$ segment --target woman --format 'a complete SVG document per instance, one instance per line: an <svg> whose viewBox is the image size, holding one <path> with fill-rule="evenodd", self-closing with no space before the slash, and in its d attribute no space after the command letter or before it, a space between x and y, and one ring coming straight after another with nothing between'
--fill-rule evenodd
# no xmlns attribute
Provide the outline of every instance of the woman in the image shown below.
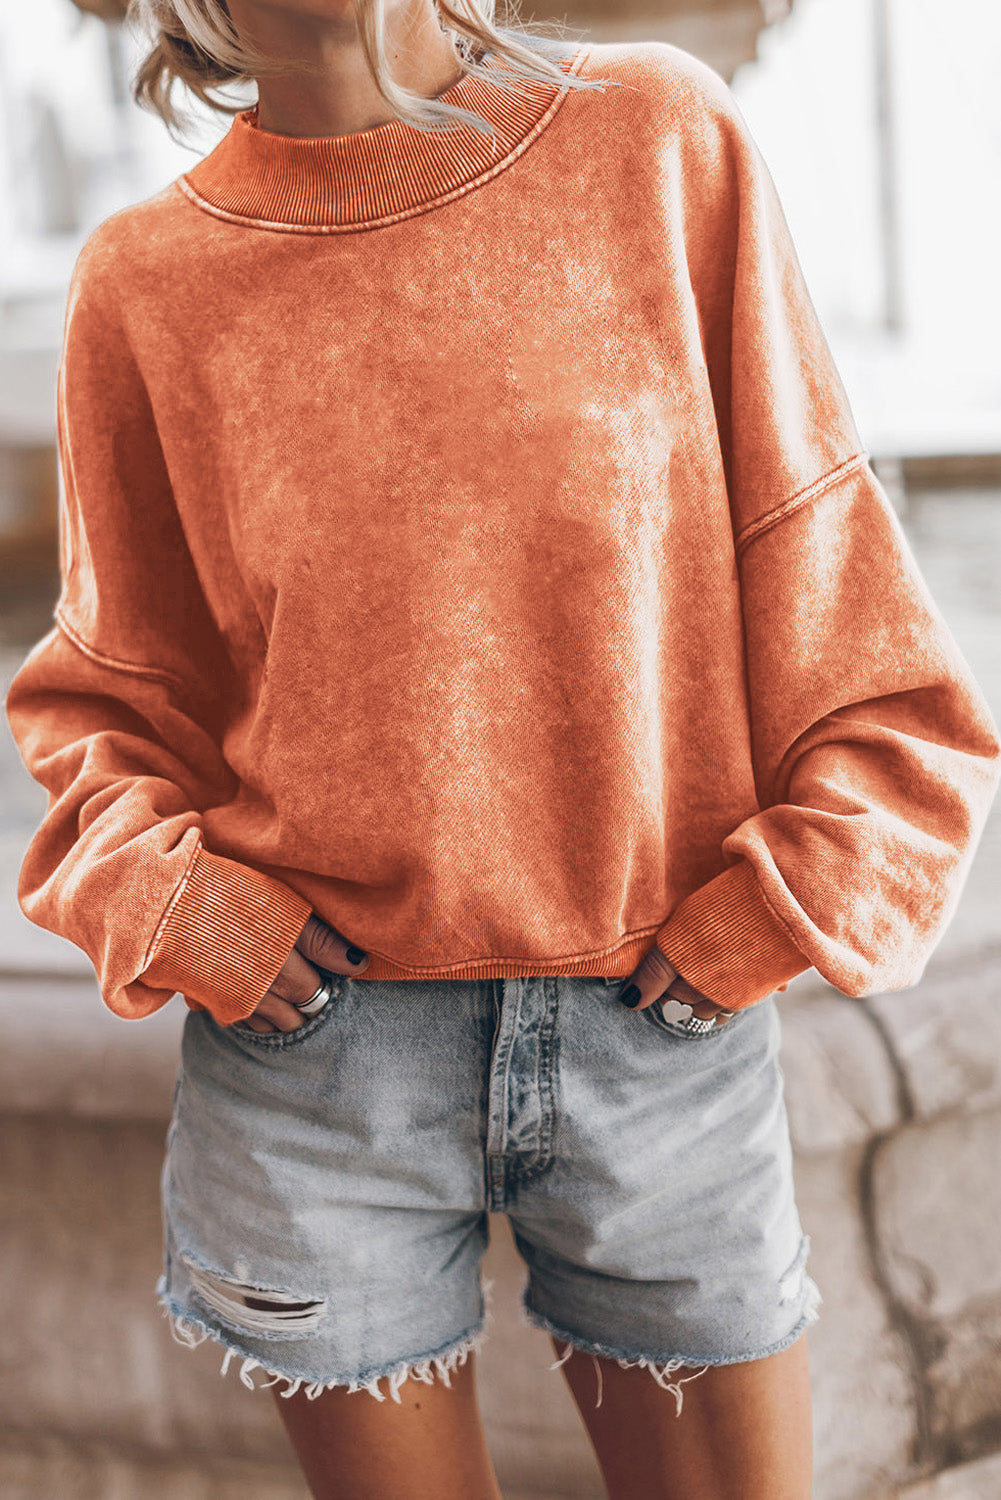
<svg viewBox="0 0 1001 1500"><path fill-rule="evenodd" d="M256 77L259 101L192 170L94 230L73 269L58 390L62 588L52 631L30 652L8 691L7 714L26 764L51 797L21 868L22 910L90 955L110 1009L136 1020L182 993L188 1012L162 1179L166 1254L157 1292L180 1340L212 1338L267 1380L316 1497L497 1497L472 1386L484 1312L479 1272L491 1211L508 1213L527 1269L526 1316L549 1333L614 1497L798 1500L810 1495L811 1423L806 1334L820 1303L794 1198L774 993L811 966L852 997L915 983L952 912L1000 776L998 730L870 467L801 274L771 179L730 92L710 68L668 44L579 45L494 27L492 5L415 0L149 0L157 44L137 76L136 96L174 123L169 87Z"/></svg>

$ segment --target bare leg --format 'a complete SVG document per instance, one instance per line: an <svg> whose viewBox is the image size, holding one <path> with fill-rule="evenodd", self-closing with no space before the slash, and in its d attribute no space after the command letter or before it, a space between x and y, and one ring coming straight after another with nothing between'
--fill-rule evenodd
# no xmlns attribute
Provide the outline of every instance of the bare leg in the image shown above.
<svg viewBox="0 0 1001 1500"><path fill-rule="evenodd" d="M409 1379L399 1387L400 1405L388 1398L380 1403L369 1392L333 1388L310 1400L301 1389L288 1398L272 1387L272 1394L315 1500L468 1500L502 1500L487 1448L476 1397L472 1354L465 1363L450 1374L451 1388L436 1378L432 1385Z"/></svg>
<svg viewBox="0 0 1001 1500"><path fill-rule="evenodd" d="M811 1500L813 1467L812 1412L806 1334L785 1350L763 1359L708 1369L682 1386L683 1406L679 1417L674 1394L658 1386L649 1371L640 1367L621 1368L615 1361L600 1359L603 1399L597 1408L598 1377L593 1356L576 1350L561 1368L585 1424L613 1500L741 1500ZM685 1379L701 1366L673 1371L669 1380ZM553 1339L558 1353L566 1346Z"/></svg>

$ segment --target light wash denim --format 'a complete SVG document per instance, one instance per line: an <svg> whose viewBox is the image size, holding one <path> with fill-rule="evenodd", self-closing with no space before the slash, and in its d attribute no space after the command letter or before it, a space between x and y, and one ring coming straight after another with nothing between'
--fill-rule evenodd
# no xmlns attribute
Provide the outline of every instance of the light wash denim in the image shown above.
<svg viewBox="0 0 1001 1500"><path fill-rule="evenodd" d="M506 1213L528 1272L523 1305L528 1320L567 1344L558 1366L575 1348L646 1368L682 1405L679 1370L758 1359L786 1348L819 1316L820 1292L805 1270L809 1249L795 1203L791 1149L779 1062L780 1020L772 995L704 1035L688 1035L660 1004L635 1012L620 1004L618 978L563 976L390 981L334 976L334 998L294 1033L264 1033L216 1023L206 1011L188 1011L161 1180L165 1262L155 1290L175 1338L192 1346L209 1336L226 1348L221 1374L236 1354L246 1386L255 1367L312 1397L334 1385L397 1399L404 1379L443 1380L482 1342L487 1308L480 1272L491 1212Z"/></svg>

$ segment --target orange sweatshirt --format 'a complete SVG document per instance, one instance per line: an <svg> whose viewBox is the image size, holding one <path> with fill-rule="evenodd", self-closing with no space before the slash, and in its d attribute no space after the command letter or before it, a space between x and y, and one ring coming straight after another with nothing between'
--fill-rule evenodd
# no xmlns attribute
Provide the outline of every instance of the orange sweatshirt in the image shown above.
<svg viewBox="0 0 1001 1500"><path fill-rule="evenodd" d="M113 214L90 234L73 268L58 381L62 586L51 629L24 658L6 696L7 717L27 768L49 792L48 810L24 857L17 896L28 918L77 944L94 963L106 1005L123 1018L145 1017L178 993L225 1024L249 1014L270 986L312 911L372 956L367 979L630 973L655 942L694 987L731 1009L755 1003L810 966L850 997L914 985L954 910L1001 774L998 729L870 465L803 278L773 182L730 90L710 67L668 43L578 44L562 66L608 81L601 93L538 83L518 94L467 74L444 95L497 127L429 135L395 120L351 136L303 139L262 131L246 110L214 149L156 195Z"/></svg>

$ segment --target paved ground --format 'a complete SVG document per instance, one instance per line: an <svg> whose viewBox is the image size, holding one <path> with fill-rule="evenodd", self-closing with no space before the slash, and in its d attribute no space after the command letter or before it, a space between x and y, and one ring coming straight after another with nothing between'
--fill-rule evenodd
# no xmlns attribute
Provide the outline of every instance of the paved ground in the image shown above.
<svg viewBox="0 0 1001 1500"><path fill-rule="evenodd" d="M825 1298L820 1321L810 1332L819 1500L997 1500L1001 1493L1001 1198L997 1170L1001 1125L1001 807L994 807L959 910L918 987L853 1002L808 973L782 996L783 1056L801 1216L813 1243L811 1268ZM7 1430L0 1442L0 1490L14 1500L58 1493L62 1500L141 1500L149 1491L176 1500L246 1495L251 1473L255 1500L305 1497L276 1418L230 1374L220 1382L216 1349L182 1350L171 1344L148 1294L159 1257L157 1178L176 1060L181 1001L138 1026L121 1022L101 1007L89 966L77 950L26 922L13 899L19 857L46 799L24 771L4 721L0 735L0 1159L4 1160L0 1284L18 1293L6 1299L0 1369ZM508 1500L601 1497L594 1465L542 1336L516 1323L520 1267L500 1221L486 1271L496 1280L497 1314L480 1375L488 1432ZM904 524L934 595L1001 719L1001 491L980 488L909 495ZM0 599L0 667L5 685L26 649L49 625L53 579L26 575Z"/></svg>

